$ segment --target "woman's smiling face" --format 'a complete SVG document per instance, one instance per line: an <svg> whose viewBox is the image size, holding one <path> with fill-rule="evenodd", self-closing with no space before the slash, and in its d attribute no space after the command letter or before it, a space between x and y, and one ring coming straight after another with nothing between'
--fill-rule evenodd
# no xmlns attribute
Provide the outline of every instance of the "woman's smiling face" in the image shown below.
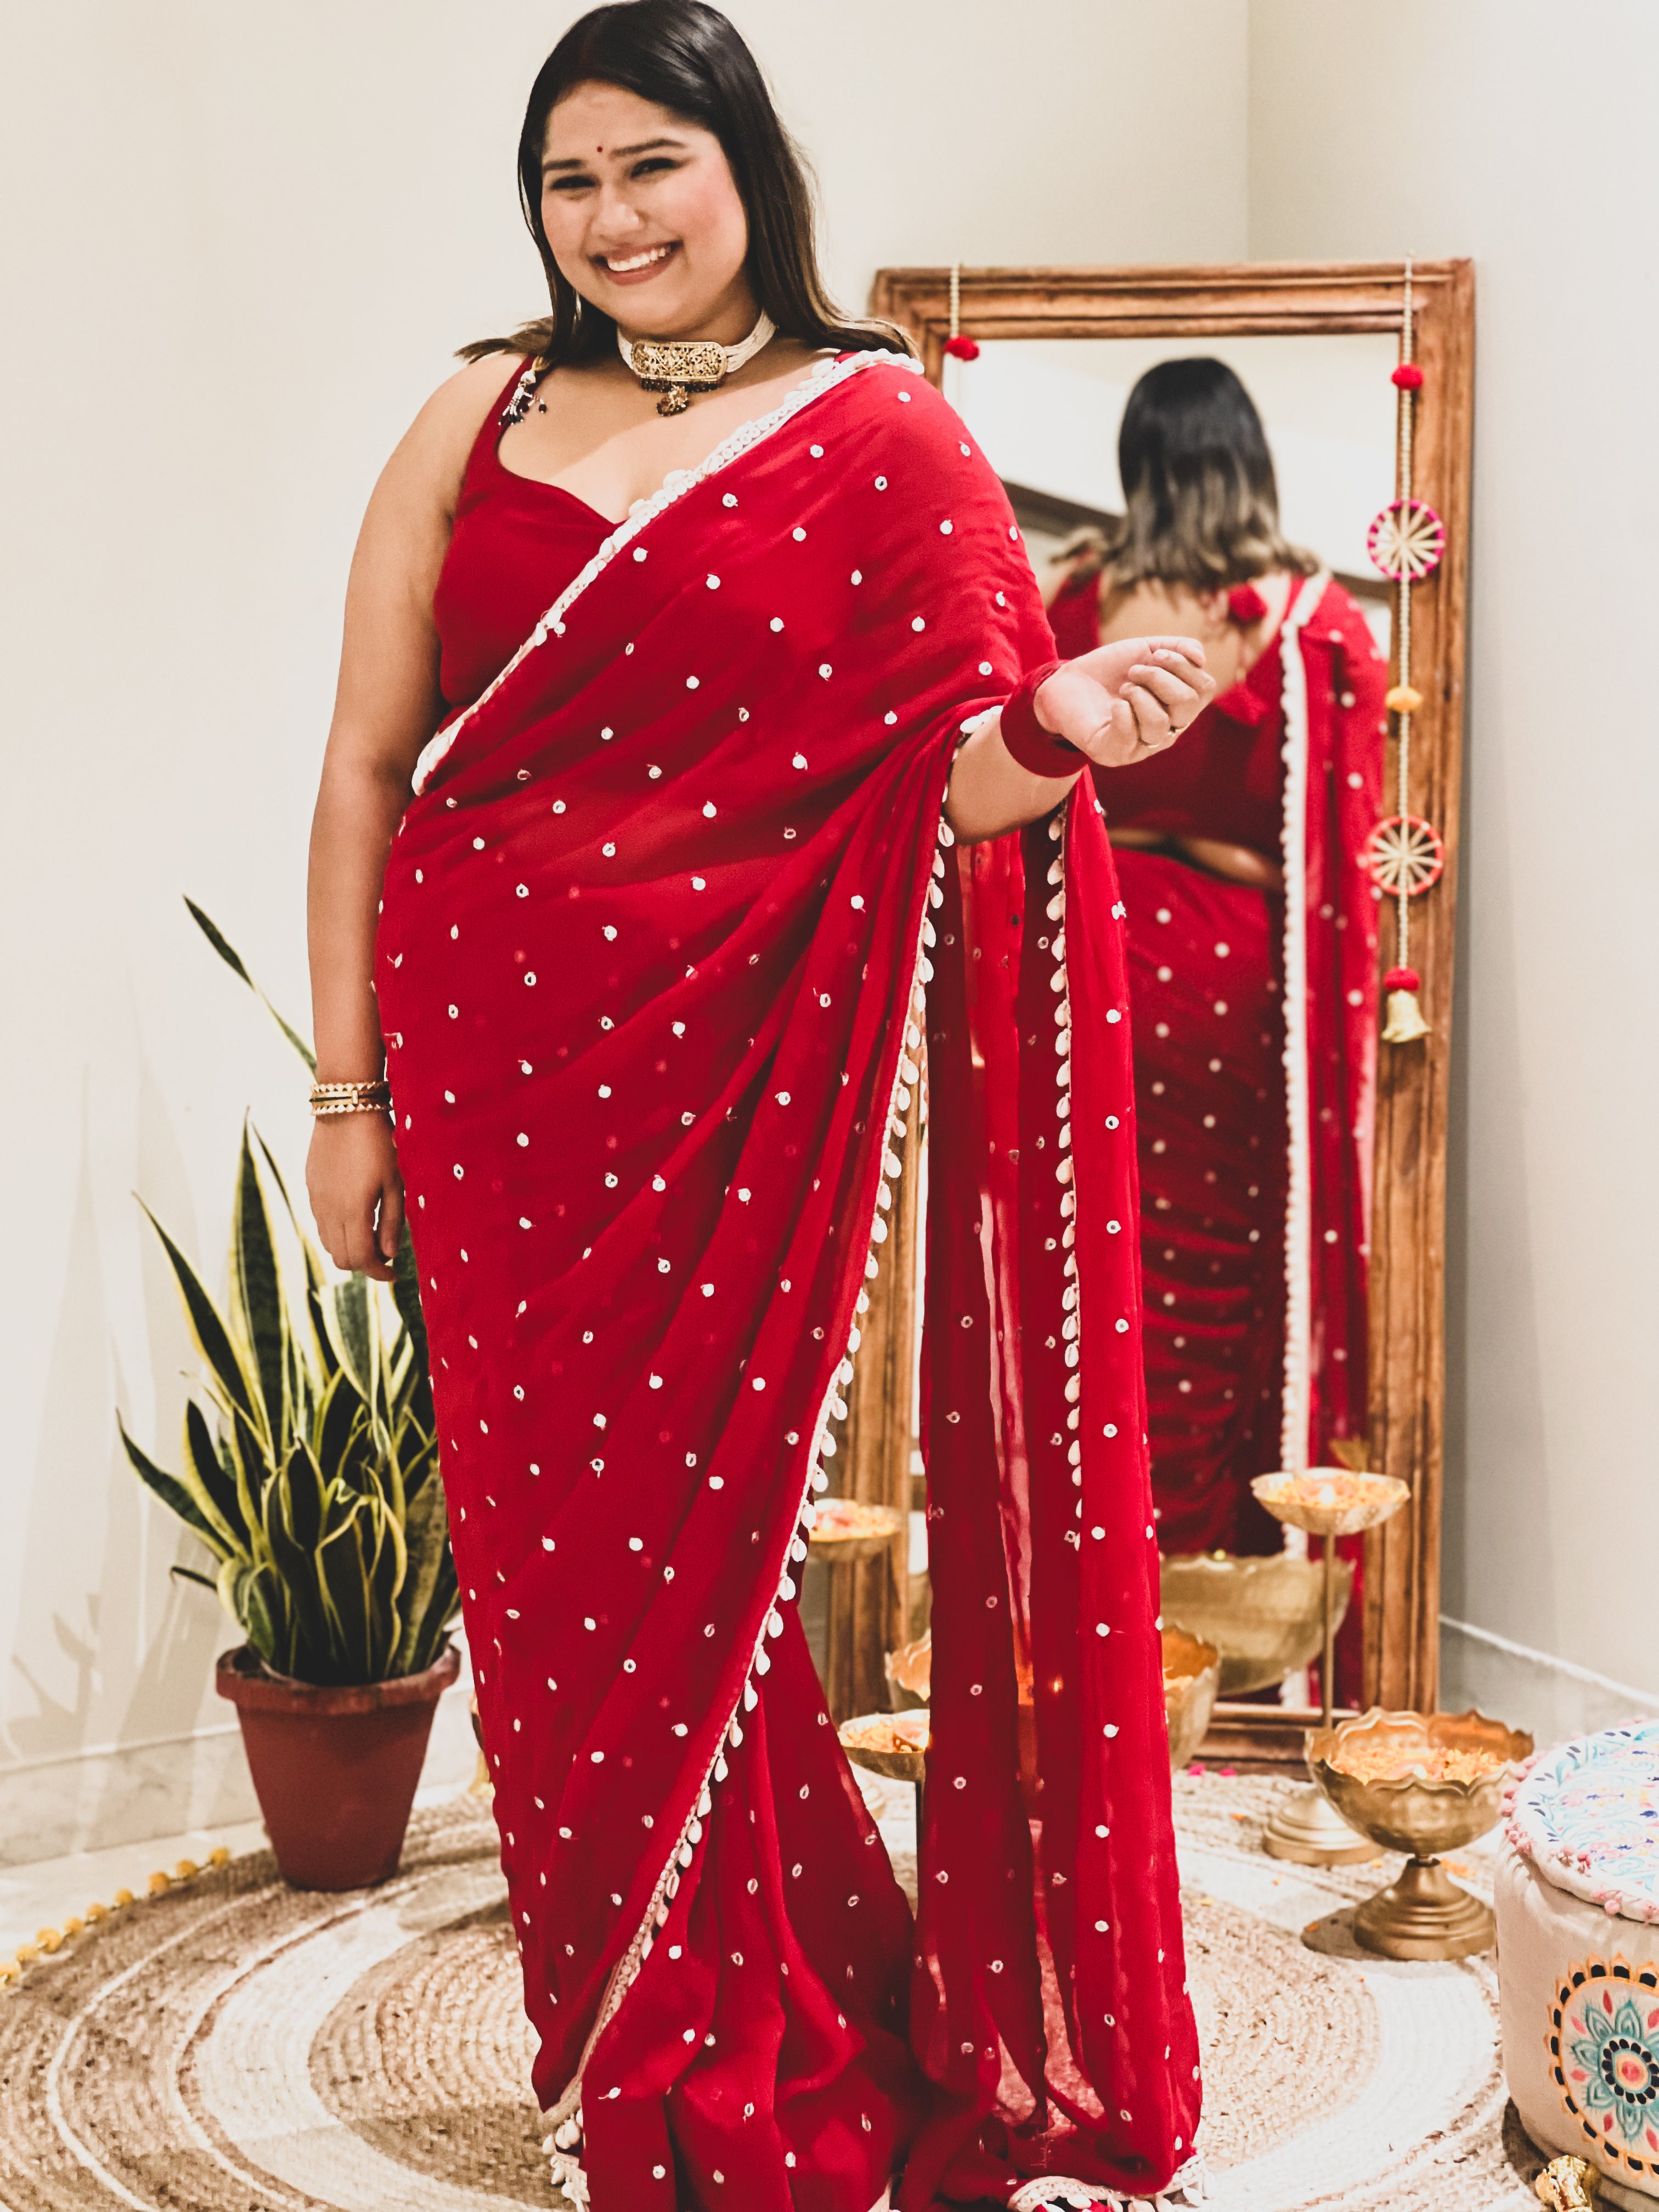
<svg viewBox="0 0 1659 2212"><path fill-rule="evenodd" d="M594 82L579 85L556 106L549 117L544 153L540 213L548 245L562 273L580 295L614 319L627 334L668 338L711 337L730 345L746 335L758 312L744 271L749 242L746 215L723 149L714 134L630 92Z"/></svg>

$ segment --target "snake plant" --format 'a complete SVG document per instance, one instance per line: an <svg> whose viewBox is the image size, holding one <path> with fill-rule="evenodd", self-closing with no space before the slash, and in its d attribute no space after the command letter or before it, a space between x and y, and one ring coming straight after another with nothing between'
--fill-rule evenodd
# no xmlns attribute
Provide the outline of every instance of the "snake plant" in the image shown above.
<svg viewBox="0 0 1659 2212"><path fill-rule="evenodd" d="M406 1229L390 1290L358 1273L331 1284L314 1243L302 1231L274 1159L256 1131L245 1125L233 1216L228 1309L222 1312L167 1231L149 1214L173 1272L205 1372L202 1396L186 1407L180 1473L163 1471L120 1428L124 1446L140 1479L198 1535L219 1562L216 1580L180 1565L174 1571L215 1589L257 1655L272 1672L314 1685L360 1684L417 1673L434 1662L459 1609L435 1439L426 1338ZM298 1241L304 1281L292 1280L279 1247L272 1188ZM215 949L257 991L240 959L201 910L185 902ZM315 1067L308 1046L271 1008L290 1042Z"/></svg>

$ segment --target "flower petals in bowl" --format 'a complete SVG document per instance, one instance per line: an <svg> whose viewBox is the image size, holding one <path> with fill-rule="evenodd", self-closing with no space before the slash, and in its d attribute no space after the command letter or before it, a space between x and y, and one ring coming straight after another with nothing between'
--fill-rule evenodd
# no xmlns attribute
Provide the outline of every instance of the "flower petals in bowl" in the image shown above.
<svg viewBox="0 0 1659 2212"><path fill-rule="evenodd" d="M1256 1498L1274 1517L1322 1537L1352 1534L1389 1518L1410 1497L1409 1486L1396 1478L1334 1468L1311 1468L1299 1474L1272 1473L1255 1478L1250 1485Z"/></svg>

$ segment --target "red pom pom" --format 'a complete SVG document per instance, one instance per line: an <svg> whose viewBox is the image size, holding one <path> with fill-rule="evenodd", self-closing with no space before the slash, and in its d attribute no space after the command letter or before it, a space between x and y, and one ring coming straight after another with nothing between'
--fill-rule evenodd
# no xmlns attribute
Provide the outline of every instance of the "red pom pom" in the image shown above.
<svg viewBox="0 0 1659 2212"><path fill-rule="evenodd" d="M969 362L979 358L980 348L976 342L963 334L946 338L943 349L945 355L951 357Z"/></svg>
<svg viewBox="0 0 1659 2212"><path fill-rule="evenodd" d="M1414 993L1420 988L1420 977L1415 969L1407 966L1396 966L1390 969L1383 977L1384 992L1407 991Z"/></svg>
<svg viewBox="0 0 1659 2212"><path fill-rule="evenodd" d="M1391 381L1399 388L1407 391L1417 391L1424 384L1424 374L1420 367L1411 362L1401 362L1392 373Z"/></svg>
<svg viewBox="0 0 1659 2212"><path fill-rule="evenodd" d="M1231 621L1243 626L1251 626L1264 619L1268 611L1266 601L1252 584L1246 584L1231 588L1228 596L1228 611Z"/></svg>

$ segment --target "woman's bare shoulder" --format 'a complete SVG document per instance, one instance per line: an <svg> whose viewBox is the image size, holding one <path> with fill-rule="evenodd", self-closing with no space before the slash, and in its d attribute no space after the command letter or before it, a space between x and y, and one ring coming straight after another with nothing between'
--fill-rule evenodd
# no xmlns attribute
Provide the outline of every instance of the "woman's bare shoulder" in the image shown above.
<svg viewBox="0 0 1659 2212"><path fill-rule="evenodd" d="M495 351L465 366L439 386L421 409L390 459L381 480L382 487L398 497L436 502L444 511L452 513L474 443L507 380L519 366L516 355Z"/></svg>

